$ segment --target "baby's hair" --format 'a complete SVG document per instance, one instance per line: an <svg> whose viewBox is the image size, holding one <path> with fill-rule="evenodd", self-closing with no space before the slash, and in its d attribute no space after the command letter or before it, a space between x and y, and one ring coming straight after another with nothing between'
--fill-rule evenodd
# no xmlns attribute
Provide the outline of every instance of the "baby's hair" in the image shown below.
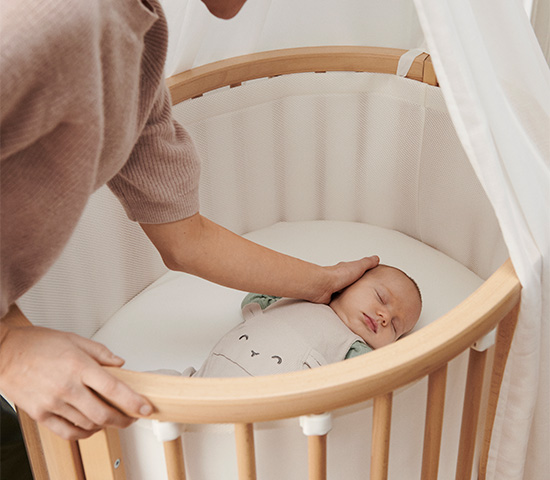
<svg viewBox="0 0 550 480"><path fill-rule="evenodd" d="M391 268L400 272L404 275L412 282L416 289L422 306L423 303L421 291L416 281L409 275L405 272L399 268L391 265L384 264L380 264L377 266L388 267L386 268ZM367 272L364 273L368 273L368 270Z"/></svg>

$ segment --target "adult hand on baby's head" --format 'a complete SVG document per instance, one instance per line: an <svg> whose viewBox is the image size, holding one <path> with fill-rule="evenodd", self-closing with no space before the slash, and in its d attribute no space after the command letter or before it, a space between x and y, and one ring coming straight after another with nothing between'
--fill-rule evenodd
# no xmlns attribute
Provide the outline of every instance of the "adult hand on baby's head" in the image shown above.
<svg viewBox="0 0 550 480"><path fill-rule="evenodd" d="M320 296L311 300L313 303L329 303L333 294L343 289L357 280L367 271L375 267L379 264L379 256L372 256L363 258L359 260L347 262L341 262L333 266L323 267L328 274L327 279L327 285Z"/></svg>
<svg viewBox="0 0 550 480"><path fill-rule="evenodd" d="M124 362L102 345L77 335L38 327L4 327L0 352L0 388L8 398L24 410L34 419L40 422L65 439L86 438L98 430L107 426L126 427L135 420L112 405L116 404L135 415L147 414L151 407L147 401L124 384L107 373L101 366L121 366Z"/></svg>

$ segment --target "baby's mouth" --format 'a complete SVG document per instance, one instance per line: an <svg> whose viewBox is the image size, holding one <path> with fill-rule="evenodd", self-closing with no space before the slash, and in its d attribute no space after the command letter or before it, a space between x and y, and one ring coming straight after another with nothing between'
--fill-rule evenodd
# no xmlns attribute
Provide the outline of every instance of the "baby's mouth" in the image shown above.
<svg viewBox="0 0 550 480"><path fill-rule="evenodd" d="M378 329L378 325L371 317L366 314L362 314L364 315L365 322L368 328L376 334Z"/></svg>

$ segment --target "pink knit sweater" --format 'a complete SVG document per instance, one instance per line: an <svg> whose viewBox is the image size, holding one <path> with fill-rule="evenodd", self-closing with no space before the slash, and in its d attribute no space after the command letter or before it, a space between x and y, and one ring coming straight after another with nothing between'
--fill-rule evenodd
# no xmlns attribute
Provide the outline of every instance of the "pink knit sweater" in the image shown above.
<svg viewBox="0 0 550 480"><path fill-rule="evenodd" d="M0 47L0 92L1 140L0 149L1 289L0 317L5 314L10 305L43 275L63 250L90 196L97 188L106 183L118 197L130 218L143 223L163 223L188 217L198 211L198 188L199 162L192 143L183 128L172 120L169 95L164 85L163 68L167 43L167 25L157 0L18 0L2 4Z"/></svg>

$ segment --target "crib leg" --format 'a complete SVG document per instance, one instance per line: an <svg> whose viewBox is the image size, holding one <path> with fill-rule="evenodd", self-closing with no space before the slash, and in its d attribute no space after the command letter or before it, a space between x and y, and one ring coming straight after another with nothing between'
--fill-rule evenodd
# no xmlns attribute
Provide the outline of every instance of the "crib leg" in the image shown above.
<svg viewBox="0 0 550 480"><path fill-rule="evenodd" d="M168 480L185 480L186 477L185 470L182 441L181 436L173 440L163 442L168 478Z"/></svg>
<svg viewBox="0 0 550 480"><path fill-rule="evenodd" d="M256 480L255 450L254 443L253 424L235 424L235 433L237 452L237 459L239 480Z"/></svg>
<svg viewBox="0 0 550 480"><path fill-rule="evenodd" d="M392 399L393 394L391 393L374 398L373 405L373 424L372 437L371 460L371 469L370 480L387 480L389 461L389 450L391 423Z"/></svg>
<svg viewBox="0 0 550 480"><path fill-rule="evenodd" d="M37 423L24 411L16 408L20 423L24 434L24 438L28 456L31 466L33 477L36 480L49 480L48 470L44 454Z"/></svg>
<svg viewBox="0 0 550 480"><path fill-rule="evenodd" d="M471 477L475 447L476 436L483 386L483 380L487 351L480 352L473 349L470 349L466 388L465 392L458 458L456 474L456 480L469 480Z"/></svg>
<svg viewBox="0 0 550 480"><path fill-rule="evenodd" d="M327 476L326 461L326 445L327 435L315 436L313 435L308 437L308 462L309 480L326 480Z"/></svg>
<svg viewBox="0 0 550 480"><path fill-rule="evenodd" d="M126 480L124 464L122 461L122 454L118 430L112 428L108 428L100 431L88 438L79 441L79 443L86 480Z"/></svg>
<svg viewBox="0 0 550 480"><path fill-rule="evenodd" d="M300 417L300 425L304 433L308 438L308 462L309 480L326 480L327 474L327 435L332 428L332 414L328 412L321 414L305 415Z"/></svg>
<svg viewBox="0 0 550 480"><path fill-rule="evenodd" d="M152 423L154 433L158 441L163 443L168 480L185 480L185 467L184 462L182 441L181 437L183 425L172 422L162 422L155 420Z"/></svg>
<svg viewBox="0 0 550 480"><path fill-rule="evenodd" d="M447 365L430 374L428 382L428 391L424 440L422 468L421 480L430 480L437 479L438 473L440 449L443 421L445 394L447 371Z"/></svg>
<svg viewBox="0 0 550 480"><path fill-rule="evenodd" d="M77 441L65 440L58 436L42 425L38 423L38 427L48 470L49 480L83 480L85 479Z"/></svg>

